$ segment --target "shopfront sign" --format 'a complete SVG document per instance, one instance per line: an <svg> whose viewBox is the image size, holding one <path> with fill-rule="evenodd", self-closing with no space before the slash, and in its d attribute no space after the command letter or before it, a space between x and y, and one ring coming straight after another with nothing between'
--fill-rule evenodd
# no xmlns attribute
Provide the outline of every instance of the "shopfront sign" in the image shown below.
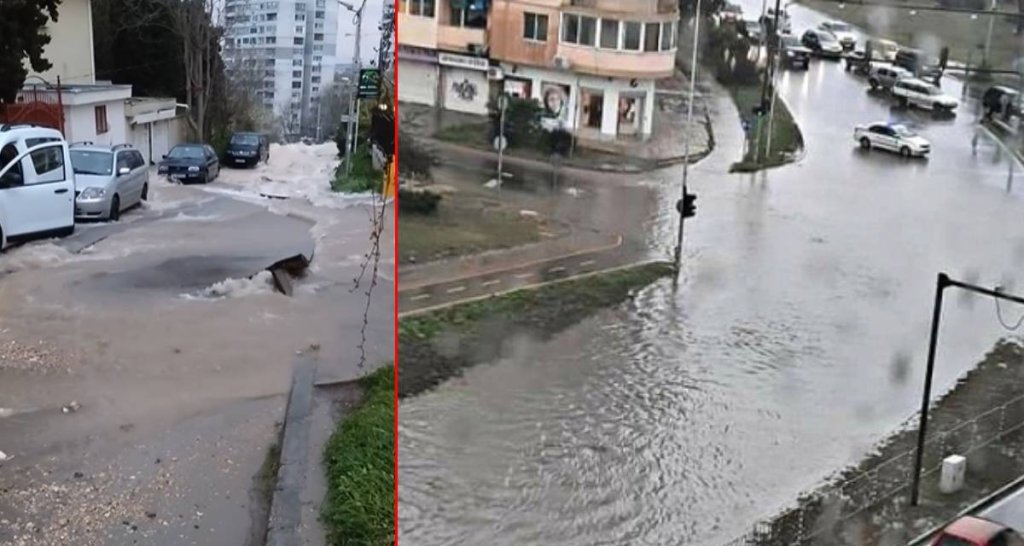
<svg viewBox="0 0 1024 546"><path fill-rule="evenodd" d="M446 53L438 53L438 61L441 65L457 67L472 70L482 71L486 72L489 68L489 63L486 58L457 55Z"/></svg>

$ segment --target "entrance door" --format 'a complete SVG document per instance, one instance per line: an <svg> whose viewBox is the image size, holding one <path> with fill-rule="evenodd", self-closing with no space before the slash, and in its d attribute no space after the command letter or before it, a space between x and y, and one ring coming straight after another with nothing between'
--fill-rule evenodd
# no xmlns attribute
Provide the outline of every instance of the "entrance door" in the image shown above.
<svg viewBox="0 0 1024 546"><path fill-rule="evenodd" d="M581 93L582 100L581 119L582 125L586 128L600 130L602 125L604 96L600 91L590 90L583 89Z"/></svg>
<svg viewBox="0 0 1024 546"><path fill-rule="evenodd" d="M644 99L642 96L622 94L619 99L618 126L618 135L636 135L641 132L642 122L642 117L644 109Z"/></svg>

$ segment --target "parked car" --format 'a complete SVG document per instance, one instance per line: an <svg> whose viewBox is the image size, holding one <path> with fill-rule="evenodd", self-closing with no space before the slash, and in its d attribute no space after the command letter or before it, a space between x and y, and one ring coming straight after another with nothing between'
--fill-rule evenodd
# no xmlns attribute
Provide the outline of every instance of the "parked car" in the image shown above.
<svg viewBox="0 0 1024 546"><path fill-rule="evenodd" d="M799 39L792 35L788 34L784 34L779 36L783 65L792 68L801 68L805 70L809 68L811 53L809 49L802 46Z"/></svg>
<svg viewBox="0 0 1024 546"><path fill-rule="evenodd" d="M761 43L764 36L763 29L760 23L755 20L743 20L739 22L738 27L741 34L746 37L752 42L757 43Z"/></svg>
<svg viewBox="0 0 1024 546"><path fill-rule="evenodd" d="M843 49L848 51L853 50L857 42L857 38L851 26L844 22L838 21L827 21L819 24L819 29L830 34L839 42Z"/></svg>
<svg viewBox="0 0 1024 546"><path fill-rule="evenodd" d="M859 143L861 148L867 150L874 148L896 152L905 157L926 157L930 152L931 147L928 140L918 135L903 125L880 122L866 125L858 125L854 130L854 140Z"/></svg>
<svg viewBox="0 0 1024 546"><path fill-rule="evenodd" d="M170 179L184 183L190 182L207 183L213 180L219 175L220 165L216 153L209 145L194 143L175 145L158 165L158 174L167 175Z"/></svg>
<svg viewBox="0 0 1024 546"><path fill-rule="evenodd" d="M885 63L871 63L868 74L868 83L873 91L880 89L887 91L891 90L894 84L901 79L911 78L912 76L908 71L900 67Z"/></svg>
<svg viewBox="0 0 1024 546"><path fill-rule="evenodd" d="M891 91L893 96L897 98L901 106L906 107L915 106L938 113L953 114L957 108L959 104L957 99L944 93L941 89L932 84L916 78L904 78L893 84Z"/></svg>
<svg viewBox="0 0 1024 546"><path fill-rule="evenodd" d="M80 219L106 219L114 221L119 219L122 211L138 205L148 198L148 170L146 162L140 152L127 144L113 146L97 145L89 142L71 144L70 149L71 161L76 180L75 199L75 218Z"/></svg>
<svg viewBox="0 0 1024 546"><path fill-rule="evenodd" d="M1000 117L1007 119L1011 116L1020 116L1024 115L1024 109L1020 92L1014 89L1003 86L994 86L987 89L982 96L982 103L984 111L986 117Z"/></svg>
<svg viewBox="0 0 1024 546"><path fill-rule="evenodd" d="M12 242L39 237L68 235L74 232L74 199L75 177L71 167L69 148L62 134L54 129L23 125L1 125L0 130L0 251Z"/></svg>
<svg viewBox="0 0 1024 546"><path fill-rule="evenodd" d="M742 7L736 4L726 3L719 13L721 22L726 23L724 22L734 23L738 22L742 17Z"/></svg>
<svg viewBox="0 0 1024 546"><path fill-rule="evenodd" d="M918 77L931 78L938 74L939 71L938 60L927 55L921 50L910 48L900 48L896 53L893 62L897 66L904 68Z"/></svg>
<svg viewBox="0 0 1024 546"><path fill-rule="evenodd" d="M1024 540L1018 532L1005 525L985 519L973 516L963 516L946 527L930 542L928 546L1024 546Z"/></svg>
<svg viewBox="0 0 1024 546"><path fill-rule="evenodd" d="M229 164L237 166L254 166L261 162L269 162L269 138L263 134L247 132L239 132L232 135L226 150L226 160Z"/></svg>
<svg viewBox="0 0 1024 546"><path fill-rule="evenodd" d="M801 39L802 44L820 57L838 60L842 57L843 49L834 36L827 32L810 29L805 32Z"/></svg>

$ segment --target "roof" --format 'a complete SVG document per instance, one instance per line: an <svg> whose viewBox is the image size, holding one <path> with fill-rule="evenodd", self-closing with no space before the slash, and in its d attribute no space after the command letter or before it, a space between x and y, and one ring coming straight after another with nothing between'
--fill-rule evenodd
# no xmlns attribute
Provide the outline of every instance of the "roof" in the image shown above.
<svg viewBox="0 0 1024 546"><path fill-rule="evenodd" d="M944 531L949 534L975 542L981 543L985 543L997 534L1008 528L1004 525L1000 524L985 519L972 516L964 516L949 525Z"/></svg>

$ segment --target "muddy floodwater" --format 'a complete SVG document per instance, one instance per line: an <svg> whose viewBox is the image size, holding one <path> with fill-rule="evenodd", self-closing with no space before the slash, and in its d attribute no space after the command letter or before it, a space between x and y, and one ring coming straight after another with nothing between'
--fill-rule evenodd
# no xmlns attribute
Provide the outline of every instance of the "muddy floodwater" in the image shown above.
<svg viewBox="0 0 1024 546"><path fill-rule="evenodd" d="M545 342L508 340L508 357L472 369L436 389L404 400L400 408L399 463L401 541L410 546L453 544L679 544L712 545L732 539L862 455L917 410L936 273L989 285L1024 288L1024 201L1019 182L1007 186L1007 160L988 143L972 155L973 120L968 113L944 122L900 112L933 142L934 156L922 163L856 150L847 132L857 123L890 117L889 105L871 96L837 63L815 63L807 73L786 73L780 89L804 129L809 151L798 164L755 175L725 174L743 145L735 110L725 98L715 105L717 151L690 170L690 188L699 195L697 218L687 224L684 269L677 289L667 280ZM936 372L936 394L947 389L1004 335L993 300L952 294L947 297ZM661 207L633 223L645 233L653 255L669 254L676 228L672 206L679 193L679 168L623 180L659 192ZM1022 310L1001 309L1012 325ZM837 96L848 106L836 111Z"/></svg>

